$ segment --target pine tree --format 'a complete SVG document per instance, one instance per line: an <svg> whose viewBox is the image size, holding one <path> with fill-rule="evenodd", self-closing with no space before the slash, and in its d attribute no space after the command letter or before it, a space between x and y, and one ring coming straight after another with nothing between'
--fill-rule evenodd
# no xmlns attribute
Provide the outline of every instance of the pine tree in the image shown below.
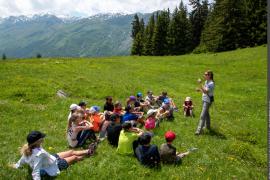
<svg viewBox="0 0 270 180"><path fill-rule="evenodd" d="M204 0L201 4L200 0L189 0L191 5L193 9L190 14L190 19L192 27L193 43L193 48L194 48L199 45L202 31L206 20L208 15L208 0Z"/></svg>
<svg viewBox="0 0 270 180"><path fill-rule="evenodd" d="M143 53L143 36L142 32L138 32L133 42L133 44L131 52L132 55L137 55L141 56Z"/></svg>
<svg viewBox="0 0 270 180"><path fill-rule="evenodd" d="M189 20L187 17L187 10L186 5L185 7L182 0L180 3L179 10L177 7L174 11L172 15L172 19L170 23L168 35L167 41L168 39L169 54L174 55L178 55L187 53L191 51L192 47L192 42L191 25Z"/></svg>
<svg viewBox="0 0 270 180"><path fill-rule="evenodd" d="M131 36L134 40L137 34L140 30L140 23L139 18L137 14L135 14L134 17L134 19L131 24L132 24L132 32Z"/></svg>
<svg viewBox="0 0 270 180"><path fill-rule="evenodd" d="M37 53L36 58L42 58L42 55L39 53Z"/></svg>
<svg viewBox="0 0 270 180"><path fill-rule="evenodd" d="M4 52L2 55L2 60L6 60L7 58Z"/></svg>
<svg viewBox="0 0 270 180"><path fill-rule="evenodd" d="M144 36L144 43L143 54L146 55L153 55L153 50L152 52L153 46L152 42L155 26L155 20L154 13L150 18L150 19L145 29Z"/></svg>
<svg viewBox="0 0 270 180"><path fill-rule="evenodd" d="M248 25L246 0L241 0L237 1L231 0L217 0L213 8L213 12L208 16L207 21L205 25L205 29L202 34L200 47L204 47L209 51L222 51L231 50L235 49L239 47L245 47L249 44L248 39Z"/></svg>
<svg viewBox="0 0 270 180"><path fill-rule="evenodd" d="M153 55L157 55L159 56L166 55L168 52L167 36L170 19L169 11L163 10L165 11L161 11L160 14L157 14L157 20L156 25L154 30L153 41Z"/></svg>
<svg viewBox="0 0 270 180"><path fill-rule="evenodd" d="M248 12L248 18L250 22L248 27L249 31L250 46L265 44L267 43L267 1L263 0L255 0L257 1L251 0L247 0Z"/></svg>
<svg viewBox="0 0 270 180"><path fill-rule="evenodd" d="M135 13L134 19L132 23L132 34L133 42L131 51L131 55L142 55L143 53L144 30L144 21L143 19L139 20L139 17Z"/></svg>

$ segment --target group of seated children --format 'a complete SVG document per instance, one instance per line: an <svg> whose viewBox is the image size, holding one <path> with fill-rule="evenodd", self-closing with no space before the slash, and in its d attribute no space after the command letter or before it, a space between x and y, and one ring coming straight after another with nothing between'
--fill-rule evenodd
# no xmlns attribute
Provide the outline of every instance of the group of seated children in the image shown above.
<svg viewBox="0 0 270 180"><path fill-rule="evenodd" d="M172 146L172 142L175 138L175 133L170 131L166 132L165 137L167 143L161 145L159 150L156 145L150 145L153 134L152 129L158 127L162 119L174 119L173 112L178 110L172 99L168 97L167 92L162 92L161 96L154 96L152 91L148 91L147 96L143 99L142 93L137 93L137 96L131 96L127 99L125 108L123 109L122 104L117 100L114 104L111 96L106 97L106 101L104 105L104 111L102 114L98 106L93 106L87 109L87 104L83 101L78 104L70 104L70 112L68 116L67 128L66 130L68 143L71 148L80 147L85 147L87 140L93 141L86 150L75 151L73 150L62 152L52 155L45 151L41 146L45 134L38 131L32 131L27 137L27 143L22 149L22 157L17 163L11 166L17 168L26 163L32 167L33 171L32 173L33 179L40 179L40 175L56 176L61 170L65 169L72 163L80 160L87 156L93 155L98 143L107 137L108 143L117 148L116 151L118 154L135 155L142 164L151 167L158 167L161 161L165 163L177 163L181 161L181 158L188 154L188 152L180 154L176 152L176 148ZM184 106L185 115L192 115L192 105L191 99L186 98L187 102ZM147 133L136 127L139 124L145 127ZM146 119L143 117L146 111ZM96 137L96 133L99 133L99 137Z"/></svg>

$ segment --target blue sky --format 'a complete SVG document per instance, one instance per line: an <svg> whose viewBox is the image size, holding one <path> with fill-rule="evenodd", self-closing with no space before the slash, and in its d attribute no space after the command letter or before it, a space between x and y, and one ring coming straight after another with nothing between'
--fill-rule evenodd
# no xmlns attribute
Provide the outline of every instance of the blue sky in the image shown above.
<svg viewBox="0 0 270 180"><path fill-rule="evenodd" d="M46 13L53 14L60 16L70 16L85 17L101 13L124 13L129 14L138 12L147 13L155 11L169 8L172 10L180 4L180 0L0 0L0 16L2 17L23 15L44 14ZM188 5L188 0L183 0L184 4Z"/></svg>

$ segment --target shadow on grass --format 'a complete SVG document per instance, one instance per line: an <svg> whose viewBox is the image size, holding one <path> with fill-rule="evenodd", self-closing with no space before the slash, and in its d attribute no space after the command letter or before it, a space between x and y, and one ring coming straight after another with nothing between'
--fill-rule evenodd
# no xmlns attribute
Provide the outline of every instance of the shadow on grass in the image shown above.
<svg viewBox="0 0 270 180"><path fill-rule="evenodd" d="M226 140L227 139L226 136L217 130L215 129L211 129L206 132L208 133L204 133L211 136L213 136L219 139Z"/></svg>

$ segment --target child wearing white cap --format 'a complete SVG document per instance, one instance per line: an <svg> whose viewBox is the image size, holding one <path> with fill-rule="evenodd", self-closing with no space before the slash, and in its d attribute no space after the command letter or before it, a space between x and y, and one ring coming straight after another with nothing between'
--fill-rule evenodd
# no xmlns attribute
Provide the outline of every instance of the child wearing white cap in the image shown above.
<svg viewBox="0 0 270 180"><path fill-rule="evenodd" d="M155 118L157 111L156 109L150 109L149 111L148 109L145 125L145 129L149 131L152 131L156 126L156 118Z"/></svg>

